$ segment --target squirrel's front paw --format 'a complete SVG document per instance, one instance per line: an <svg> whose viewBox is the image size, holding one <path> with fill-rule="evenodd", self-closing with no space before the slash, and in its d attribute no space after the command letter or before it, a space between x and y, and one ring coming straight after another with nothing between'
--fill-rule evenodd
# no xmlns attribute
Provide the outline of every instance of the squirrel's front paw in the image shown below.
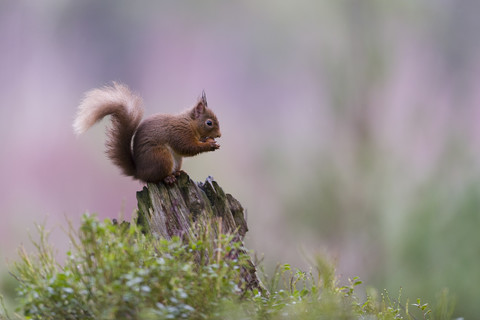
<svg viewBox="0 0 480 320"><path fill-rule="evenodd" d="M213 151L220 148L220 145L212 138L208 138L206 141L206 143L208 143L212 151Z"/></svg>

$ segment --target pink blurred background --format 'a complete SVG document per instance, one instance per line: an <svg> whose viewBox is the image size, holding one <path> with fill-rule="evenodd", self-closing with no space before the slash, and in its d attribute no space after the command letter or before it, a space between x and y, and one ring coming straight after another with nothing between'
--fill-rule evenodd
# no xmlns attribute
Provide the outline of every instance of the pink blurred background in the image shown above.
<svg viewBox="0 0 480 320"><path fill-rule="evenodd" d="M35 235L35 223L45 223L52 231L51 240L61 255L69 245L62 228L68 219L77 225L83 212L97 213L101 218L131 218L136 207L135 194L143 185L121 175L104 155L105 121L77 139L71 128L76 108L85 91L115 81L125 82L143 97L147 113L175 113L191 106L205 89L210 106L218 116L222 128L221 150L186 160L183 168L198 182L211 175L247 208L249 225L248 247L265 256L267 269L279 262L307 268L306 257L325 250L336 259L342 279L357 276L381 288L406 288L407 294L432 296L444 286L459 297L461 314L475 314L472 281L480 280L480 240L478 235L480 187L480 72L479 3L475 1L282 1L205 2L103 1L6 1L0 3L0 231L0 277L8 272L6 261L14 261L19 244L29 245L29 234Z"/></svg>

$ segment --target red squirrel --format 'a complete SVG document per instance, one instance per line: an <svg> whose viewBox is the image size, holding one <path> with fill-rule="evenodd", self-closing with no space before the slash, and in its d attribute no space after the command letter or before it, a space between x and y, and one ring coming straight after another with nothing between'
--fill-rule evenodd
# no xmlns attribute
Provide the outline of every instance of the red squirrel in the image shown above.
<svg viewBox="0 0 480 320"><path fill-rule="evenodd" d="M95 89L87 92L79 107L73 126L77 135L83 133L97 122L107 115L111 115L111 125L107 130L107 139L106 144L107 154L114 164L121 168L124 174L145 182L158 182L163 181L167 184L173 184L180 173L183 157L193 156L203 152L214 151L220 147L214 139L221 136L218 120L212 110L208 108L205 92L193 108L176 115L162 114L154 114L142 120L144 111L142 99L134 93L125 85L114 82L112 86Z"/></svg>

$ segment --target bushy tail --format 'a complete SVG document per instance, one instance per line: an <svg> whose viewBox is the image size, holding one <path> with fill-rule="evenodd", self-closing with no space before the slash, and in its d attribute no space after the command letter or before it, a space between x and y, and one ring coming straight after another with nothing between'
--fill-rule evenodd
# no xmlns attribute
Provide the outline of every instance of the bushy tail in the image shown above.
<svg viewBox="0 0 480 320"><path fill-rule="evenodd" d="M73 126L74 130L77 135L84 132L107 115L111 116L111 125L107 130L107 155L116 165L120 167L125 175L130 176L135 176L136 171L131 146L132 138L143 116L143 112L142 99L130 91L128 87L114 82L112 86L108 86L87 92L79 107Z"/></svg>

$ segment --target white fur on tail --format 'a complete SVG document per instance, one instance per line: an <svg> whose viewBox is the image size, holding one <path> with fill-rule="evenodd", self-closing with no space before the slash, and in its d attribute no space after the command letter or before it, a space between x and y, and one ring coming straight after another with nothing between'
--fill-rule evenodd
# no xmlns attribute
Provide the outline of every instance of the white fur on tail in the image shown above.
<svg viewBox="0 0 480 320"><path fill-rule="evenodd" d="M108 86L98 89L92 90L86 93L84 98L79 106L77 114L73 124L74 132L78 135L83 133L97 122L107 115L114 113L119 106L122 106L127 109L132 118L138 119L138 123L143 116L142 99L138 96L131 92L127 86L114 82L112 86Z"/></svg>

